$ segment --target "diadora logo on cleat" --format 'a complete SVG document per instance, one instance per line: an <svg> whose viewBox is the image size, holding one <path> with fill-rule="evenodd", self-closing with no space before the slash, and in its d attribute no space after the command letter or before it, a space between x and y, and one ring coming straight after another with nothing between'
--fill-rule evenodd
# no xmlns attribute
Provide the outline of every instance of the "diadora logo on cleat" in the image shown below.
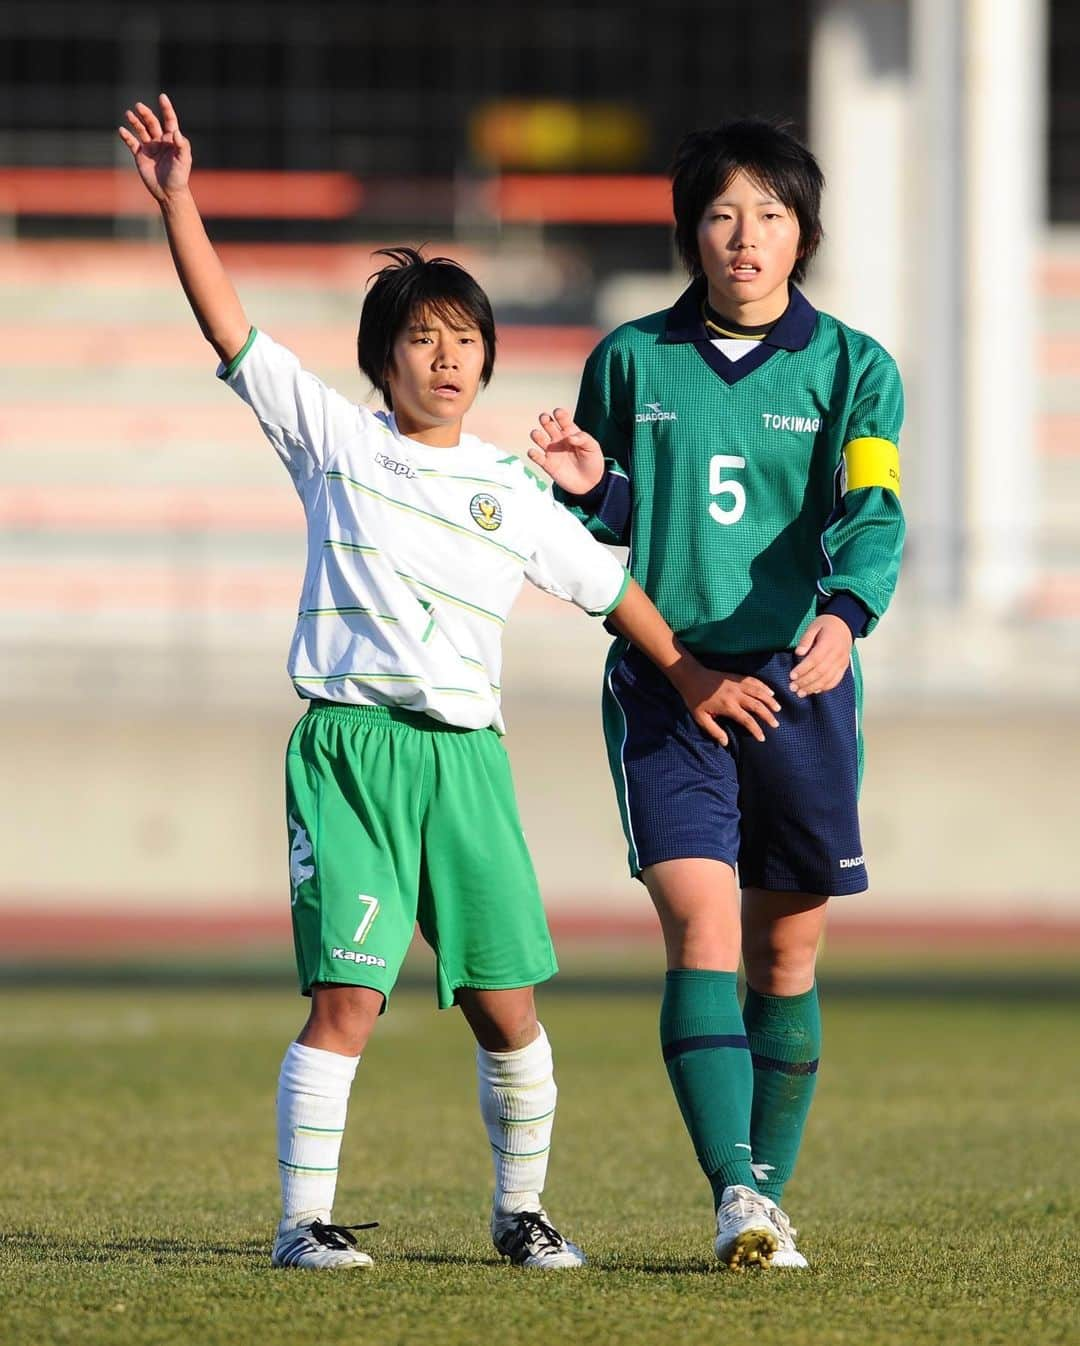
<svg viewBox="0 0 1080 1346"><path fill-rule="evenodd" d="M822 418L818 416L811 417L792 415L785 415L763 412L762 417L764 428L781 431L792 431L800 433L817 433L822 428Z"/></svg>
<svg viewBox="0 0 1080 1346"><path fill-rule="evenodd" d="M842 869L849 869L863 866L865 863L863 854L858 856L849 858L841 858L839 861L839 867Z"/></svg>
<svg viewBox="0 0 1080 1346"><path fill-rule="evenodd" d="M356 964L383 968L387 966L384 958L336 946L332 948L331 957L337 960L348 961Z"/></svg>
<svg viewBox="0 0 1080 1346"><path fill-rule="evenodd" d="M646 423L664 421L674 421L678 420L676 412L663 410L660 402L645 403L645 411L636 413L634 418L636 423Z"/></svg>
<svg viewBox="0 0 1080 1346"><path fill-rule="evenodd" d="M411 465L406 462L395 460L384 453L378 451L374 456L375 463L398 476L402 476L411 479L417 475Z"/></svg>

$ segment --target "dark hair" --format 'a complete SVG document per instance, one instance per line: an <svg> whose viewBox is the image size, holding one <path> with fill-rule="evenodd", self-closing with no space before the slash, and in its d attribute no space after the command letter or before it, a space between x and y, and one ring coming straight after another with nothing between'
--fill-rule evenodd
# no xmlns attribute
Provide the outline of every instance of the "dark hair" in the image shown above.
<svg viewBox="0 0 1080 1346"><path fill-rule="evenodd" d="M715 129L690 132L679 145L671 169L676 244L687 269L694 277L703 274L696 233L705 210L740 170L772 192L785 206L795 212L800 228L799 254L791 279L800 282L822 239L820 203L824 179L815 157L783 124L755 117L725 122Z"/></svg>
<svg viewBox="0 0 1080 1346"><path fill-rule="evenodd" d="M440 317L448 325L461 326L463 320L481 333L485 356L480 382L486 386L494 368L496 341L495 325L490 300L474 278L457 263L445 257L425 258L418 250L407 247L379 249L374 255L388 257L390 262L368 279L370 287L362 308L357 339L358 365L392 410L392 402L387 376L392 360L394 342L417 314Z"/></svg>

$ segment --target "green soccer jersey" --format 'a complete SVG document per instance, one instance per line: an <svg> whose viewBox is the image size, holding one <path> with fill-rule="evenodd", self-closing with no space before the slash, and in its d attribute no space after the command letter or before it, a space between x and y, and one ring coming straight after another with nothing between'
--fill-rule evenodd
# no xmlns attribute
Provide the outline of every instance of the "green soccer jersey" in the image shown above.
<svg viewBox="0 0 1080 1346"><path fill-rule="evenodd" d="M845 619L855 635L867 634L886 608L896 583L904 534L897 447L904 398L896 363L878 343L816 309L793 287L788 309L763 340L733 360L710 337L703 320L704 280L693 283L672 309L620 326L601 343L587 361L575 418L599 440L607 457L604 479L588 496L562 496L600 540L630 546L630 570L686 645L699 655L791 649L815 614L828 610Z"/></svg>

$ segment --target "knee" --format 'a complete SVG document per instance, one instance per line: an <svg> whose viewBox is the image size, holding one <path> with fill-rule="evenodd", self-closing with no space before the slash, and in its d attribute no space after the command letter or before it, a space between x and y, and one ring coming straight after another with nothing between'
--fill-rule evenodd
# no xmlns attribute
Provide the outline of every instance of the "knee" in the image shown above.
<svg viewBox="0 0 1080 1346"><path fill-rule="evenodd" d="M490 992L462 991L458 995L458 1003L479 1045L485 1050L493 1052L515 1051L531 1044L537 1037L539 1028L531 991Z"/></svg>
<svg viewBox="0 0 1080 1346"><path fill-rule="evenodd" d="M810 989L814 982L818 947L816 939L800 939L796 940L777 938L774 932L744 932L743 959L747 983L760 993L781 996L798 995Z"/></svg>
<svg viewBox="0 0 1080 1346"><path fill-rule="evenodd" d="M302 1044L334 1051L349 1056L359 1056L364 1049L383 1004L381 993L365 987L330 986L313 988L312 1005L308 1020L298 1039Z"/></svg>

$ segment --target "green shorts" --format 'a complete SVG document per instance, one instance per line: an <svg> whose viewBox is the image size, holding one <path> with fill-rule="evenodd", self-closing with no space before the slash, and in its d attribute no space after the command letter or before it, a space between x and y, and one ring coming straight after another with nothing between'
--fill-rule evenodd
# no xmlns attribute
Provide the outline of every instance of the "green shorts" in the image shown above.
<svg viewBox="0 0 1080 1346"><path fill-rule="evenodd" d="M495 730L462 730L405 710L314 702L292 732L286 756L286 794L294 938L301 989L307 995L315 983L343 983L374 988L389 998L417 923L436 955L439 1006L450 1007L459 988L500 989L530 986L553 976L557 967L533 866L524 840L506 751Z"/></svg>

